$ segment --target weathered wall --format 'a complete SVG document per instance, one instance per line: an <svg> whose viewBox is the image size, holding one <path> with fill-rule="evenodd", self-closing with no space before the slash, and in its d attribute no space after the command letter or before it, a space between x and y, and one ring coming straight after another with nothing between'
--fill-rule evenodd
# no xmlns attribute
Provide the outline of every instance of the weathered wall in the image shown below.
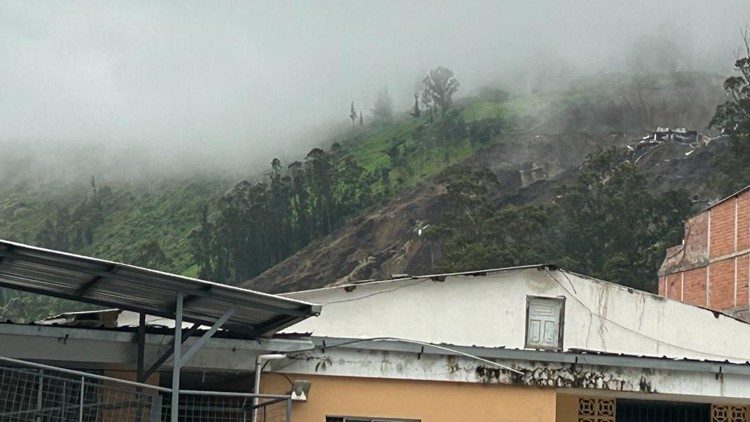
<svg viewBox="0 0 750 422"><path fill-rule="evenodd" d="M116 402L120 401L125 402L132 401L138 397L135 387L108 381L103 382L103 395L102 400L107 401ZM113 422L127 420L133 418L137 413L134 406L130 405L124 408L115 407L110 409L105 406L100 408L98 417L100 422ZM136 381L137 376L135 372L129 371L104 371L104 376L130 381ZM150 376L144 383L158 386L160 375L157 373ZM150 406L144 406L141 412L141 420L145 421L149 418ZM146 392L142 394L147 394L150 392Z"/></svg>
<svg viewBox="0 0 750 422"><path fill-rule="evenodd" d="M530 268L492 272L480 276L456 275L437 282L427 278L361 284L353 288L337 287L297 293L288 296L323 304L322 314L288 328L285 332L310 333L317 336L355 338L394 337L440 344L521 349L525 348L526 301L528 296L565 297L563 349L580 349L660 357L745 361L750 360L750 325L709 311L618 285L558 271L549 271Z"/></svg>
<svg viewBox="0 0 750 422"><path fill-rule="evenodd" d="M36 361L42 361L62 367L78 369L88 369L133 370L137 362L137 344L134 340L134 333L130 332L70 327L36 326L0 323L0 356ZM310 348L311 343L303 340L279 339L248 340L219 338L212 338L195 355L183 369L187 371L249 371L256 356L263 353L291 351ZM172 342L172 335L146 334L145 354L146 362L152 362L164 352L166 346ZM187 351L198 339L198 335L185 340L183 347ZM170 359L162 368L169 368L172 364Z"/></svg>
<svg viewBox="0 0 750 422"><path fill-rule="evenodd" d="M352 377L377 379L410 380L416 383L427 381L438 381L450 383L506 386L520 389L535 388L563 391L589 391L614 397L626 394L637 394L643 399L658 400L665 395L672 397L705 397L705 401L730 399L737 403L750 403L750 376L734 374L717 374L713 372L697 372L682 370L653 369L638 367L590 365L544 362L504 359L496 362L521 372L520 375L474 359L458 356L408 352L360 349L341 347L313 351L298 355L288 362L274 361L271 370L299 377L322 376L333 378Z"/></svg>
<svg viewBox="0 0 750 422"><path fill-rule="evenodd" d="M344 377L330 377L315 375L286 374L292 379L305 379L311 381L311 388L307 402L297 402L293 404L292 415L295 422L324 422L326 416L354 416L411 419L427 422L482 421L491 422L545 422L554 421L556 416L556 394L554 390L529 387L524 388L504 386L446 382ZM281 375L267 374L263 378L262 389L264 393L283 393L289 390L289 382Z"/></svg>
<svg viewBox="0 0 750 422"><path fill-rule="evenodd" d="M578 413L578 404L579 396L575 395L559 394L556 398L556 422L579 422Z"/></svg>
<svg viewBox="0 0 750 422"><path fill-rule="evenodd" d="M665 260L659 272L659 294L677 300L726 312L733 315L746 318L750 292L748 288L750 279L750 190L746 190L717 204L686 221L683 244L668 249Z"/></svg>

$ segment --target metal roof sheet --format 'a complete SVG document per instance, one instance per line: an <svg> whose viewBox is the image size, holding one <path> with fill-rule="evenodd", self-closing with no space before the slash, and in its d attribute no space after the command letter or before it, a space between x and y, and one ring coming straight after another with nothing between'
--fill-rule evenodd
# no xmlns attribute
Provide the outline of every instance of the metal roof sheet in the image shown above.
<svg viewBox="0 0 750 422"><path fill-rule="evenodd" d="M224 329L257 336L267 335L312 316L320 314L320 306L301 301L278 296L110 261L41 248L8 241L0 240L0 287L4 287L109 307L114 307L174 319L177 293L184 293L183 321L210 325L230 308L235 307L234 313L224 325Z"/></svg>

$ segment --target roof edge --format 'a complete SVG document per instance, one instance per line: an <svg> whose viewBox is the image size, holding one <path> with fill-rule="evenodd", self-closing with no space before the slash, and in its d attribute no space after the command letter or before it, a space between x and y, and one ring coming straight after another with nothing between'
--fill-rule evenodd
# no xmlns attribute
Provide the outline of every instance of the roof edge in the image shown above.
<svg viewBox="0 0 750 422"><path fill-rule="evenodd" d="M387 283L413 280L432 279L438 279L456 276L483 276L488 274L519 270L532 269L544 269L564 271L551 262L547 264L534 264L518 266L466 271L447 273L443 273L397 277L388 279L355 281L343 284L331 285L318 288L292 291L279 293L279 295L285 297L293 294L329 290L357 286L364 286Z"/></svg>
<svg viewBox="0 0 750 422"><path fill-rule="evenodd" d="M471 354L484 358L572 364L585 364L599 366L643 368L692 372L701 372L746 375L750 375L750 362L737 362L704 360L620 354L574 349L561 352L531 349L509 349L502 347L495 348L478 346L460 346L448 344L433 344L442 348L428 350L423 344L411 343L407 339L387 338L359 338L319 337L313 336L309 339L319 348L329 349L338 347L352 349L413 353L419 355L425 353L441 355L451 355L447 348L463 353Z"/></svg>

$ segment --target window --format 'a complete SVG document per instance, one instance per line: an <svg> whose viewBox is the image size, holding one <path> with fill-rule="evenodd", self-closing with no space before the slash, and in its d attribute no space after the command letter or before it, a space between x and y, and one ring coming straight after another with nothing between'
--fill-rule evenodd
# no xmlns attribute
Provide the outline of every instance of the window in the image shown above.
<svg viewBox="0 0 750 422"><path fill-rule="evenodd" d="M383 418L363 417L341 416L326 416L326 422L420 422L420 420L412 419L395 419Z"/></svg>
<svg viewBox="0 0 750 422"><path fill-rule="evenodd" d="M549 349L562 349L563 343L563 333L564 309L565 299L561 297L560 298L538 297L529 296L527 299L526 348Z"/></svg>
<svg viewBox="0 0 750 422"><path fill-rule="evenodd" d="M697 403L674 402L647 401L616 399L616 420L619 422L678 422L711 421L734 422L736 419L716 419L711 417L711 406L707 404ZM745 419L737 419L742 422Z"/></svg>

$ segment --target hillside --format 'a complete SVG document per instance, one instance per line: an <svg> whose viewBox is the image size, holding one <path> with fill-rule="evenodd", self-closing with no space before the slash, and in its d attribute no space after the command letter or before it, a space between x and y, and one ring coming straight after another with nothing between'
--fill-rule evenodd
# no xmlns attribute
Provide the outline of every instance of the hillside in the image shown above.
<svg viewBox="0 0 750 422"><path fill-rule="evenodd" d="M301 163L281 163L280 168L254 169L255 177L239 182L227 176L200 176L97 182L95 190L89 181L32 184L20 165L0 186L0 235L4 238L231 283L253 278L242 285L261 290L277 292L401 274L434 273L443 252L440 240L419 234L438 222L447 207L446 177L454 172L489 172L492 176L487 198L497 207L508 205L548 204L555 199L557 185L573 179L589 153L600 147L635 145L643 134L660 126L705 129L716 105L722 101L721 77L697 73L628 76L617 74L595 75L561 90L510 96L500 89L485 89L476 95L459 99L450 112L420 116L396 115L392 122L374 122L337 129L321 149L311 151ZM298 236L300 220L291 226L264 224L253 219L279 217L272 200L275 175L292 184L298 167L308 178L324 160L330 160L339 177L332 187L334 198L351 198L335 206L336 216ZM697 202L709 201L714 193L705 186L711 160L720 143L685 154L693 148L670 143L647 149L637 163L654 193L683 188L690 191ZM324 186L312 179L303 188L310 199ZM309 218L318 219L325 203L309 202ZM297 200L284 200L284 208ZM207 205L207 219L201 219Z"/></svg>
<svg viewBox="0 0 750 422"><path fill-rule="evenodd" d="M217 199L231 184L231 180L218 177L203 177L194 179L180 178L158 180L102 183L97 190L108 192L103 204L103 217L94 229L91 243L79 247L71 246L65 249L82 254L142 265L149 264L137 255L145 245L156 243L166 256L162 269L195 276L196 272L188 235L197 223L201 205ZM61 209L70 214L91 195L92 188L87 180L79 184L65 184L61 186L39 185L30 184L6 186L0 192L0 231L2 238L32 244L39 244L39 234L49 220L57 224L56 218Z"/></svg>
<svg viewBox="0 0 750 422"><path fill-rule="evenodd" d="M525 98L525 103L539 105L526 127L499 143L482 148L465 158L459 165L464 173L483 168L491 174L491 187L487 195L497 209L509 205L548 204L555 200L557 187L574 178L589 152L598 147L637 148L646 130L661 126L686 126L704 130L716 106L721 101L720 78L708 75L683 74L672 77L661 75L628 82L615 77L613 83L605 84L606 78L585 81L565 93L556 93L541 100ZM442 254L442 246L439 241L423 235L431 225L435 225L446 206L448 195L442 172L438 172L419 186L392 198L384 206L360 216L335 233L310 245L257 277L244 283L246 287L273 292L312 288L361 280L390 278L395 274L417 274L434 273ZM646 177L649 189L656 194L672 190L688 190L697 207L714 199L716 194L708 185L711 157L726 147L725 143L715 142L707 146L698 147L677 143L667 143L641 149L629 156Z"/></svg>

